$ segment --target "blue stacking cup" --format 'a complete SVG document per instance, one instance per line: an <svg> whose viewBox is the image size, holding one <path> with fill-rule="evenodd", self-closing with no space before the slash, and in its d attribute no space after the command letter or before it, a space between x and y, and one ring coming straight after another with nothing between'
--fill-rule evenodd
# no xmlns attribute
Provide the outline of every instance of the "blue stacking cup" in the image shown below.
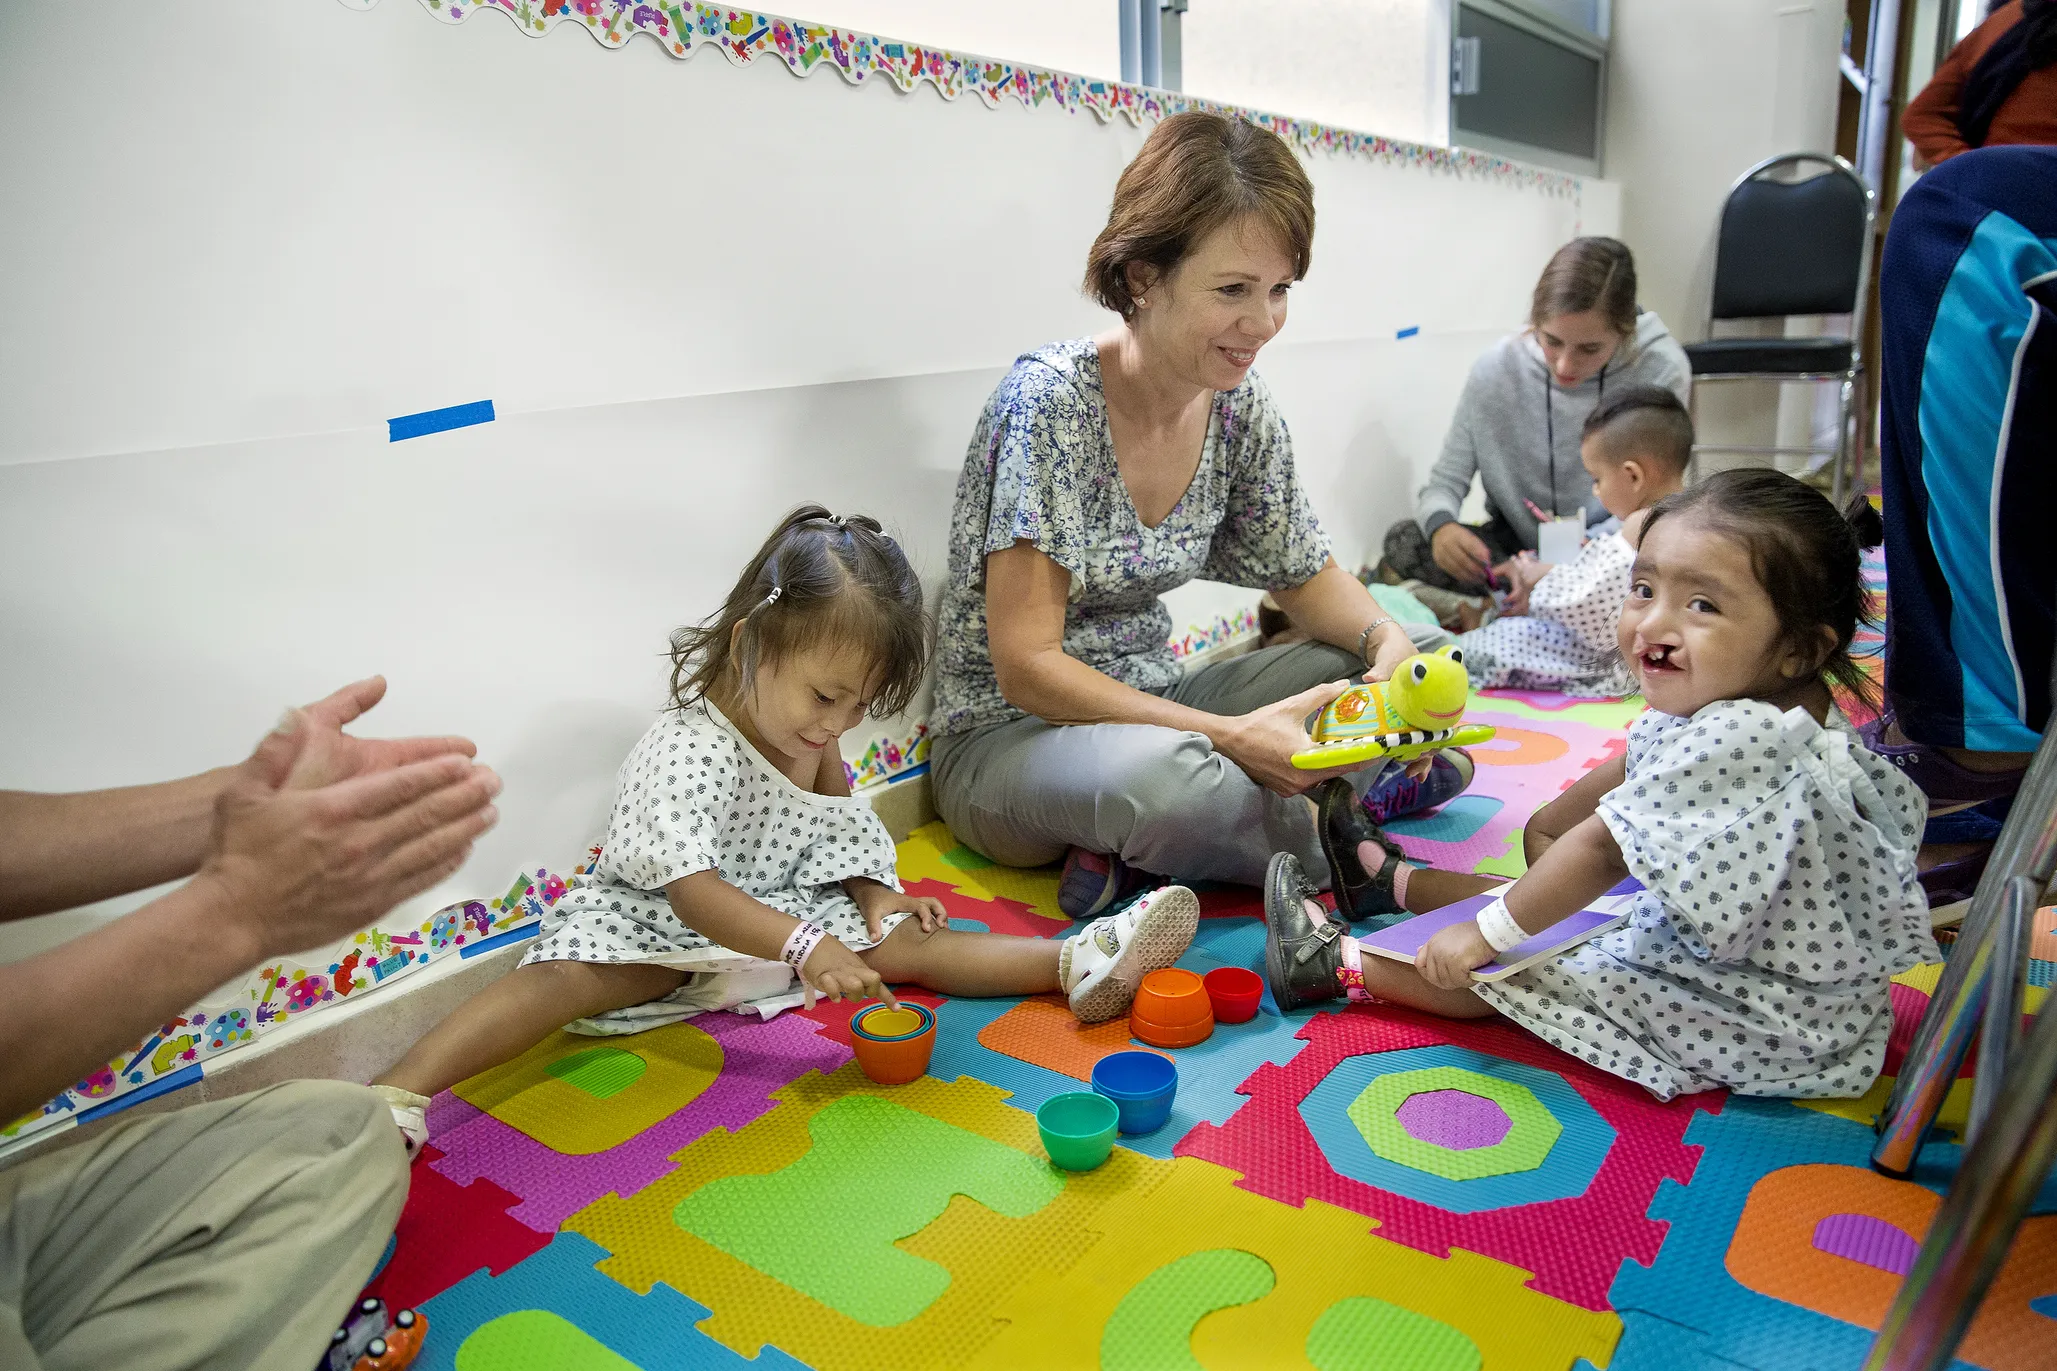
<svg viewBox="0 0 2057 1371"><path fill-rule="evenodd" d="M1165 1126L1171 1111L1177 1087L1177 1071L1171 1060L1151 1051L1123 1051L1102 1058L1094 1067L1090 1081L1095 1092L1115 1102L1119 1112L1119 1131L1124 1134L1146 1134Z"/></svg>

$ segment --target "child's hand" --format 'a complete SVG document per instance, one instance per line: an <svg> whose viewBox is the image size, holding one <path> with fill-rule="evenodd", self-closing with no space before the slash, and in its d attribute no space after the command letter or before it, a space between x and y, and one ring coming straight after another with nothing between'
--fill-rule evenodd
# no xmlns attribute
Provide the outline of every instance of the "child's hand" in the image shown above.
<svg viewBox="0 0 2057 1371"><path fill-rule="evenodd" d="M883 938L882 923L887 916L898 913L913 914L926 934L948 926L948 914L939 898L908 895L872 880L860 878L849 882L848 890L864 918L868 934L875 943Z"/></svg>
<svg viewBox="0 0 2057 1371"><path fill-rule="evenodd" d="M1467 989L1472 984L1470 972L1494 960L1497 955L1473 920L1466 920L1445 928L1433 936L1416 959L1417 970L1430 984L1446 990Z"/></svg>
<svg viewBox="0 0 2057 1371"><path fill-rule="evenodd" d="M808 956L800 971L806 1007L812 1009L816 992L831 1001L877 999L897 1009L897 1001L876 971L836 938L830 936L822 939Z"/></svg>

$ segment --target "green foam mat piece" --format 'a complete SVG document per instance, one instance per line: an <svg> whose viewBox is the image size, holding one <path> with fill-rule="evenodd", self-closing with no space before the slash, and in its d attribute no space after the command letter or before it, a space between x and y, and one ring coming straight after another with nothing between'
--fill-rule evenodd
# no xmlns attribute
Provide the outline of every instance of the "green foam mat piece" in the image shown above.
<svg viewBox="0 0 2057 1371"><path fill-rule="evenodd" d="M1245 1304L1269 1294L1276 1280L1271 1265L1253 1254L1235 1249L1213 1249L1192 1253L1155 1269L1128 1292L1109 1318L1101 1339L1100 1358L1101 1371L1204 1371L1189 1349L1192 1333L1201 1320L1217 1310Z"/></svg>
<svg viewBox="0 0 2057 1371"><path fill-rule="evenodd" d="M965 845L960 844L948 852L942 854L942 861L960 870L982 870L996 866L993 861Z"/></svg>
<svg viewBox="0 0 2057 1371"><path fill-rule="evenodd" d="M1329 1307L1311 1328L1305 1346L1306 1359L1319 1371L1478 1371L1482 1364L1481 1350L1461 1331L1419 1313L1372 1297L1351 1297Z"/></svg>
<svg viewBox="0 0 2057 1371"><path fill-rule="evenodd" d="M720 1177L684 1197L672 1211L678 1227L860 1323L885 1328L916 1318L950 1286L949 1269L893 1246L936 1220L956 1193L1006 1217L1022 1218L1040 1211L1061 1193L1065 1181L1044 1160L873 1095L843 1097L818 1111L808 1123L813 1146L807 1154L770 1175Z"/></svg>
<svg viewBox="0 0 2057 1371"><path fill-rule="evenodd" d="M542 1310L522 1310L505 1314L480 1326L468 1336L455 1355L455 1371L644 1371L557 1314Z"/></svg>
<svg viewBox="0 0 2057 1371"><path fill-rule="evenodd" d="M1442 1066L1394 1073L1376 1078L1347 1106L1347 1114L1374 1153L1390 1161L1457 1182L1533 1170L1541 1166L1564 1129L1559 1122L1525 1085L1457 1067ZM1412 1095L1451 1089L1494 1101L1506 1114L1512 1125L1500 1143L1461 1151L1421 1140L1408 1133L1397 1117L1398 1108Z"/></svg>
<svg viewBox="0 0 2057 1371"><path fill-rule="evenodd" d="M550 1062L545 1069L552 1076L578 1088L597 1099L608 1099L633 1085L645 1072L647 1065L643 1058L634 1053L617 1048L600 1046Z"/></svg>

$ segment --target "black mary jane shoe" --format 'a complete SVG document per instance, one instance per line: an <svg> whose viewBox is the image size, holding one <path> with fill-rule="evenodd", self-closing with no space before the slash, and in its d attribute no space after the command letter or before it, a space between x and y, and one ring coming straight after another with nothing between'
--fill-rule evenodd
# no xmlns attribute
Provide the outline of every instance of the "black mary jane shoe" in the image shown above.
<svg viewBox="0 0 2057 1371"><path fill-rule="evenodd" d="M1319 892L1306 879L1300 864L1291 853L1279 852L1271 860L1263 887L1266 928L1266 977L1281 1013L1340 997L1342 992L1339 975L1345 925L1333 920L1317 921L1307 913L1305 900L1318 899Z"/></svg>
<svg viewBox="0 0 2057 1371"><path fill-rule="evenodd" d="M1322 784L1316 796L1320 842L1330 868L1338 915L1346 921L1406 914L1405 910L1395 897L1394 888L1398 848L1369 817L1347 779L1338 776ZM1371 841L1390 854L1378 873L1366 872L1357 854L1361 843Z"/></svg>

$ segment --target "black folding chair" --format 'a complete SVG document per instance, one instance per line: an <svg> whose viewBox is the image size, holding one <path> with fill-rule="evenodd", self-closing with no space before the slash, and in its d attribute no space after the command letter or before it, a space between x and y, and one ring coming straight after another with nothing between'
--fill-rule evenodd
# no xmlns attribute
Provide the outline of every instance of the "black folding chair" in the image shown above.
<svg viewBox="0 0 2057 1371"><path fill-rule="evenodd" d="M1694 451L1767 455L1833 453L1832 496L1841 505L1846 461L1850 452L1854 385L1862 365L1861 351L1876 197L1847 160L1826 154L1797 153L1769 158L1748 170L1732 187L1722 212L1706 341L1685 346L1698 397L1700 383L1737 380L1840 383L1839 420L1834 448L1696 444ZM1848 314L1848 337L1713 337L1717 321ZM1814 163L1827 169L1797 181L1776 174Z"/></svg>

